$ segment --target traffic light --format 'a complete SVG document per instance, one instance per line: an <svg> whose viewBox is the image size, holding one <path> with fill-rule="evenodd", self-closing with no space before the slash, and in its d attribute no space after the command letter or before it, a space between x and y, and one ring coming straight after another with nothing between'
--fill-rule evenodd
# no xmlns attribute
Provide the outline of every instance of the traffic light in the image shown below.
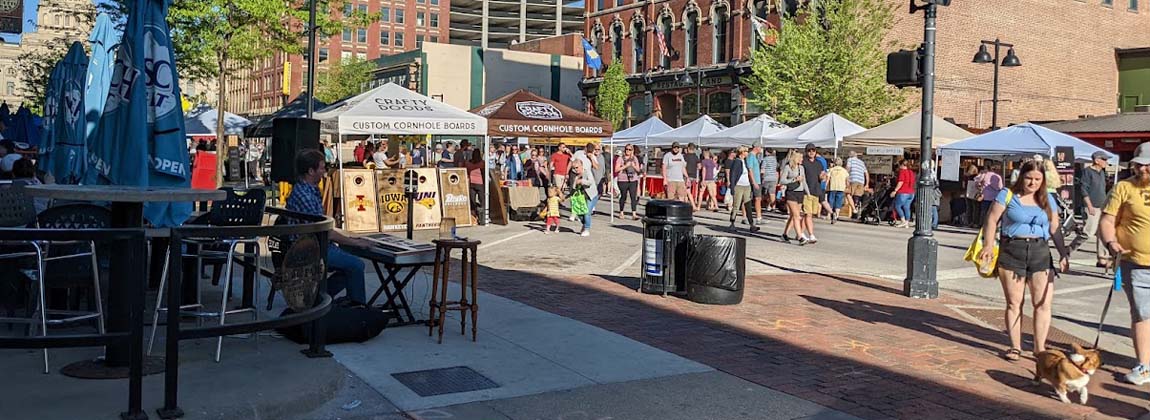
<svg viewBox="0 0 1150 420"><path fill-rule="evenodd" d="M909 87L921 87L922 83L921 60L920 53L916 50L900 50L887 55L887 68L886 79L887 83L900 88Z"/></svg>

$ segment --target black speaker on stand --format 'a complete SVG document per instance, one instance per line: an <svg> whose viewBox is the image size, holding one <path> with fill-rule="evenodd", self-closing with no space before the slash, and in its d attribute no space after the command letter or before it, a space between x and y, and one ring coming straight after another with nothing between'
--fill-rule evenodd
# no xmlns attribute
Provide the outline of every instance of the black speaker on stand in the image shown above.
<svg viewBox="0 0 1150 420"><path fill-rule="evenodd" d="M290 183L296 180L295 158L300 150L311 149L322 151L319 141L320 129L320 122L314 119L300 118L278 118L273 121L273 126L271 150L271 177L273 181Z"/></svg>

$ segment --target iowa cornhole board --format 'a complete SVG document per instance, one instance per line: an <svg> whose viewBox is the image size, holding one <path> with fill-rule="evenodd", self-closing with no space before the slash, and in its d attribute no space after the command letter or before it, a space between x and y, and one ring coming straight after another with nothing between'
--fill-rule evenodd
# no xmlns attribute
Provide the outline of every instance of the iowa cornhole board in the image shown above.
<svg viewBox="0 0 1150 420"><path fill-rule="evenodd" d="M395 231L406 230L407 224L407 199L404 194L403 183L405 170L399 169L376 170L377 176L376 188L378 192L380 212L380 224L383 231ZM439 198L439 183L435 167L414 169L419 182L413 204L413 217L414 229L434 229L438 228L442 218L442 211Z"/></svg>
<svg viewBox="0 0 1150 420"><path fill-rule="evenodd" d="M454 218L457 227L471 226L471 214L469 180L466 168L439 169L443 214L443 218Z"/></svg>
<svg viewBox="0 0 1150 420"><path fill-rule="evenodd" d="M344 169L343 176L344 193L347 197L343 201L344 205L343 212L346 218L345 226L346 230L356 233L367 233L380 232L379 209L376 185L376 178L372 170L362 169Z"/></svg>

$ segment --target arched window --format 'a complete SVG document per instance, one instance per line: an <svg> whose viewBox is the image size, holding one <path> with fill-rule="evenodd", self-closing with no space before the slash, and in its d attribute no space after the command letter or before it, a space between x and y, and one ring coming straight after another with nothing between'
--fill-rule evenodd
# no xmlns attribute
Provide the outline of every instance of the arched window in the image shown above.
<svg viewBox="0 0 1150 420"><path fill-rule="evenodd" d="M664 69L669 69L671 66L671 53L670 49L672 44L672 34L671 30L672 24L672 20L670 16L664 16L659 23L659 30L664 39L663 41L663 45L658 47L659 51L656 53L660 54L660 66Z"/></svg>
<svg viewBox="0 0 1150 420"><path fill-rule="evenodd" d="M707 114L713 118L721 122L730 121L732 109L732 95L728 92L717 92L709 95L706 110Z"/></svg>
<svg viewBox="0 0 1150 420"><path fill-rule="evenodd" d="M602 27L597 24L593 30L591 39L592 47L599 57L602 57L603 31ZM603 70L592 70L594 75L598 75Z"/></svg>
<svg viewBox="0 0 1150 420"><path fill-rule="evenodd" d="M680 117L682 124L686 124L699 118L701 112L706 112L702 108L697 95L693 93L682 96L682 104L680 108Z"/></svg>
<svg viewBox="0 0 1150 420"><path fill-rule="evenodd" d="M629 102L630 103L629 110L629 127L632 127L647 119L650 114L651 113L644 96L633 97Z"/></svg>
<svg viewBox="0 0 1150 420"><path fill-rule="evenodd" d="M687 14L685 25L686 34L685 45L685 54L686 56L685 67L692 67L697 65L698 35L698 27L699 15L697 11L692 11Z"/></svg>
<svg viewBox="0 0 1150 420"><path fill-rule="evenodd" d="M643 22L638 20L633 23L631 36L633 53L632 73L640 73L645 71L645 59L646 41L645 28Z"/></svg>
<svg viewBox="0 0 1150 420"><path fill-rule="evenodd" d="M759 19L763 22L767 21L769 8L769 3L765 0L757 1L753 4L753 11L752 16ZM752 52L762 46L762 34L758 33L758 30L755 30L756 25L752 24L751 40Z"/></svg>
<svg viewBox="0 0 1150 420"><path fill-rule="evenodd" d="M729 23L728 10L724 7L719 7L714 10L713 29L713 58L713 63L717 64L724 63L728 60L728 48L729 50L728 39Z"/></svg>
<svg viewBox="0 0 1150 420"><path fill-rule="evenodd" d="M621 23L617 23L612 27L613 49L613 57L612 64L613 64L622 58L623 42L623 27Z"/></svg>

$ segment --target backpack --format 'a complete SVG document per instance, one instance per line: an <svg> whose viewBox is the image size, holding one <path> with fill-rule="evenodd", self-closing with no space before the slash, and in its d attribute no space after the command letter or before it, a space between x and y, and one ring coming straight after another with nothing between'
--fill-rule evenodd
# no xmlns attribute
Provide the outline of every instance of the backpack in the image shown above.
<svg viewBox="0 0 1150 420"><path fill-rule="evenodd" d="M333 301L330 311L318 321L324 323L326 335L325 344L351 343L361 343L369 340L379 335L386 326L393 315L352 303L348 300ZM275 330L291 341L301 344L308 344L312 334L311 322L302 324L279 328ZM288 308L283 311L281 316L293 313L292 309Z"/></svg>

